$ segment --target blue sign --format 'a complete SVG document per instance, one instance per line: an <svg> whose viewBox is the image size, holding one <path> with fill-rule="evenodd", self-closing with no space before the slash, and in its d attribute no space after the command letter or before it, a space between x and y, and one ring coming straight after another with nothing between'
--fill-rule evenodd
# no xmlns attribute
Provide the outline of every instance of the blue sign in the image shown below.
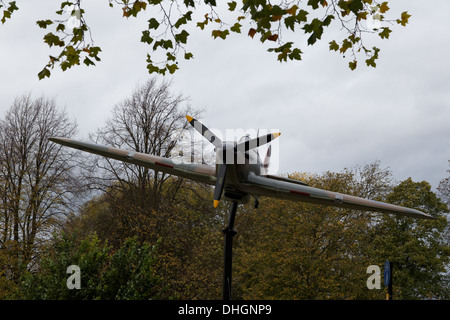
<svg viewBox="0 0 450 320"><path fill-rule="evenodd" d="M390 263L387 259L384 266L384 283L386 287L388 287L390 283L391 279L391 272Z"/></svg>

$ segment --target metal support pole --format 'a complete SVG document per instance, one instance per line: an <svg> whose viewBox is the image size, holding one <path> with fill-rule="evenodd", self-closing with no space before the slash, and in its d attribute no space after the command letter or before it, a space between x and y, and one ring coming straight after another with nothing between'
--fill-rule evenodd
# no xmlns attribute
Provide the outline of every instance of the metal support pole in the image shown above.
<svg viewBox="0 0 450 320"><path fill-rule="evenodd" d="M224 259L224 266L223 299L226 300L231 300L231 293L232 271L232 252L233 238L236 233L233 229L235 217L237 209L238 204L235 200L232 204L229 215L228 225L226 229L223 230L225 236Z"/></svg>
<svg viewBox="0 0 450 320"><path fill-rule="evenodd" d="M393 264L394 263L390 262L390 272L391 274L389 283L388 288L388 300L393 300Z"/></svg>

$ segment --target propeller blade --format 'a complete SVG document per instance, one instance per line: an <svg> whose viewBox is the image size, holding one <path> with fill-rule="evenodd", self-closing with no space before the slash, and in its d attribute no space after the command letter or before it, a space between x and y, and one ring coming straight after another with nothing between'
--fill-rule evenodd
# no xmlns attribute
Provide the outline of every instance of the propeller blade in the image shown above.
<svg viewBox="0 0 450 320"><path fill-rule="evenodd" d="M258 156L259 157L260 157L258 148L256 151L256 152ZM259 135L259 129L258 127L257 134L257 138Z"/></svg>
<svg viewBox="0 0 450 320"><path fill-rule="evenodd" d="M218 206L221 196L225 183L226 174L227 170L227 165L223 164L218 166L220 167L219 168L214 191L214 209Z"/></svg>
<svg viewBox="0 0 450 320"><path fill-rule="evenodd" d="M215 135L205 126L202 123L195 119L187 115L186 116L186 117L188 121L194 128L195 129L211 143L216 147L222 147L222 141Z"/></svg>
<svg viewBox="0 0 450 320"><path fill-rule="evenodd" d="M269 166L270 162L271 152L271 145L269 145L263 164L263 165L264 170L267 174Z"/></svg>
<svg viewBox="0 0 450 320"><path fill-rule="evenodd" d="M271 141L275 139L282 134L278 132L279 133L271 133L264 136L259 137L246 141L239 143L236 147L237 150L241 150L246 151L256 148L270 142Z"/></svg>

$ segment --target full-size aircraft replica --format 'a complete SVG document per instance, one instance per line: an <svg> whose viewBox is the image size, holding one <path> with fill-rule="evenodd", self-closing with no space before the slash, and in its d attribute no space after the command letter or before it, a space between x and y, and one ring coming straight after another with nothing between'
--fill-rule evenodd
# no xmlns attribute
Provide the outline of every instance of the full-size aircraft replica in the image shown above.
<svg viewBox="0 0 450 320"><path fill-rule="evenodd" d="M214 194L214 206L216 208L223 194L225 200L241 203L247 202L252 194L255 198L255 207L258 203L258 197L263 196L325 205L337 207L388 213L419 218L432 218L431 216L418 210L329 191L311 187L304 182L280 176L266 174L270 159L270 146L263 163L255 149L269 142L278 137L281 133L271 133L265 136L252 139L246 136L239 143L222 141L200 122L192 117L186 116L190 124L210 142L215 146L216 154L216 167L201 164L181 163L172 159L104 146L64 138L50 137L51 141L67 146L110 158L138 165L169 174L187 178L208 184L215 185Z"/></svg>
<svg viewBox="0 0 450 320"><path fill-rule="evenodd" d="M215 186L214 193L214 207L217 207L222 196L227 200L232 202L227 228L223 230L225 237L224 260L223 296L225 300L231 299L232 249L232 240L235 233L233 227L238 204L248 202L253 195L257 208L260 196L264 196L323 205L369 211L374 211L418 218L435 219L431 216L418 210L329 191L311 187L307 183L289 178L267 174L271 152L270 145L263 163L255 149L277 138L281 133L272 133L252 139L247 136L243 137L240 142L222 141L211 131L197 120L187 115L188 122L211 143L215 146L216 156L216 167L201 164L181 163L172 159L78 141L65 138L53 137L49 140L63 145L106 157L138 165L169 174L187 178Z"/></svg>

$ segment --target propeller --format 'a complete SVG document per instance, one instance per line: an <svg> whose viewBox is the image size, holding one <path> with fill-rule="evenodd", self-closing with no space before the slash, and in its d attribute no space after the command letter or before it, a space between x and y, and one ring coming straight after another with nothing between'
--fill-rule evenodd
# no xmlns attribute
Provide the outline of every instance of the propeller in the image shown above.
<svg viewBox="0 0 450 320"><path fill-rule="evenodd" d="M217 161L218 170L214 192L214 208L218 206L225 184L227 170L226 155L232 152L233 154L233 162L236 157L237 152L240 151L244 153L248 151L268 143L278 137L282 133L272 133L236 144L237 143L232 144L221 141L216 135L200 122L192 117L186 116L187 119L190 124L211 143L216 147L216 160L218 158L217 154L221 154L222 161ZM268 153L270 158L270 145ZM265 163L268 157L266 154Z"/></svg>

